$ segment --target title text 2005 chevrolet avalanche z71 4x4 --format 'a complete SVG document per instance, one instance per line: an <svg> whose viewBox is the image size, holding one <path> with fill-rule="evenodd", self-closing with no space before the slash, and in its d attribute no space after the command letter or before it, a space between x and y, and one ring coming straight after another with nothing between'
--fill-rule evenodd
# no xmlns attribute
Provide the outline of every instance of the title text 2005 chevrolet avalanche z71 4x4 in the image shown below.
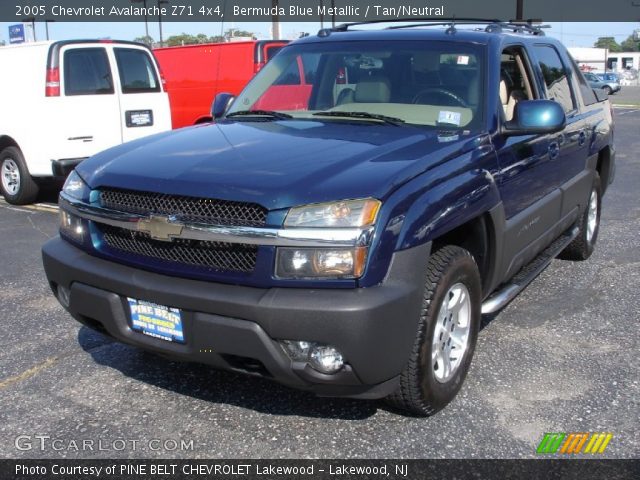
<svg viewBox="0 0 640 480"><path fill-rule="evenodd" d="M581 260L591 256L598 233L602 196L615 175L611 107L594 94L563 46L533 26L490 22L480 30L462 26L356 31L348 25L291 43L272 59L235 100L220 93L212 106L213 123L152 136L107 150L80 164L68 179L60 198L60 236L43 246L44 265L52 288L62 305L79 321L123 342L163 354L266 377L322 395L388 399L403 410L428 416L446 405L458 392L471 363L482 313L495 312L521 291L556 255Z"/></svg>

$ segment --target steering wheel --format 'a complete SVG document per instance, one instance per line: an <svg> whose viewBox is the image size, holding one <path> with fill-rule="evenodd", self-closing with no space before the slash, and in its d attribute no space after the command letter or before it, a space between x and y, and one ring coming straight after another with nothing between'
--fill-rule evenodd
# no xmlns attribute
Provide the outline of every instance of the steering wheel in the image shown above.
<svg viewBox="0 0 640 480"><path fill-rule="evenodd" d="M412 102L414 104L421 104L428 103L423 101L423 97L427 97L430 95L440 96L440 97L455 101L458 106L466 108L470 108L466 101L454 93L448 90L442 88L436 87L431 87L423 90L416 94Z"/></svg>

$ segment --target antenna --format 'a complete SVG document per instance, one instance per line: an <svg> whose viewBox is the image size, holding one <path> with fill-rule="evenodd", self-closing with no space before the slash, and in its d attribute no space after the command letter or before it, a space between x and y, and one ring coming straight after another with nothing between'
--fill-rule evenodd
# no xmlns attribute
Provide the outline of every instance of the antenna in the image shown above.
<svg viewBox="0 0 640 480"><path fill-rule="evenodd" d="M449 26L445 32L447 34L454 34L456 33L455 22L455 15L452 19L450 26Z"/></svg>

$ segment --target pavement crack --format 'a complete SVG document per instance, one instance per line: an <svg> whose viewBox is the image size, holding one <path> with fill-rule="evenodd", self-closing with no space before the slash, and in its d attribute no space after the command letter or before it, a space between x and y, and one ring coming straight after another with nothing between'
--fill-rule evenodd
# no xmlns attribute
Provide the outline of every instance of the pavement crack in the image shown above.
<svg viewBox="0 0 640 480"><path fill-rule="evenodd" d="M33 377L42 371L52 366L58 361L75 355L81 353L87 353L91 354L96 351L113 344L117 342L108 340L105 342L87 349L80 352L72 351L63 352L63 353L57 356L47 358L43 361L19 374L0 381L0 390Z"/></svg>
<svg viewBox="0 0 640 480"><path fill-rule="evenodd" d="M57 362L61 358L56 356L57 357L50 357L46 359L42 362L38 364L15 376L9 377L4 380L0 381L0 389L3 389L9 386L14 384L28 379L36 375L43 370L51 366Z"/></svg>
<svg viewBox="0 0 640 480"><path fill-rule="evenodd" d="M41 233L47 238L49 239L53 237L52 236L43 231L43 230L34 223L31 216L27 217L27 218L32 227L37 231Z"/></svg>

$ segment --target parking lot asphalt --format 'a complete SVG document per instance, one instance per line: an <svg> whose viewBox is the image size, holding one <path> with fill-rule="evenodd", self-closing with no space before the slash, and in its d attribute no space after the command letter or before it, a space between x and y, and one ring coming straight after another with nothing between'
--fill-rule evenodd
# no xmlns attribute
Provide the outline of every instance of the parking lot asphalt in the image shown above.
<svg viewBox="0 0 640 480"><path fill-rule="evenodd" d="M614 105L631 105L640 106L640 86L623 86L621 90L614 94L609 97L611 101Z"/></svg>
<svg viewBox="0 0 640 480"><path fill-rule="evenodd" d="M598 245L590 261L574 263L556 259L522 294L498 314L484 319L472 368L459 396L449 407L429 419L405 417L388 410L382 402L319 398L257 378L213 370L201 365L173 362L114 342L76 323L57 303L50 291L41 265L40 246L57 232L57 215L49 204L26 208L0 203L0 305L0 458L365 458L532 458L544 432L610 432L614 435L603 457L640 458L640 289L640 110L618 109L616 115L617 179L605 197ZM50 191L42 200L50 203L56 195Z"/></svg>

